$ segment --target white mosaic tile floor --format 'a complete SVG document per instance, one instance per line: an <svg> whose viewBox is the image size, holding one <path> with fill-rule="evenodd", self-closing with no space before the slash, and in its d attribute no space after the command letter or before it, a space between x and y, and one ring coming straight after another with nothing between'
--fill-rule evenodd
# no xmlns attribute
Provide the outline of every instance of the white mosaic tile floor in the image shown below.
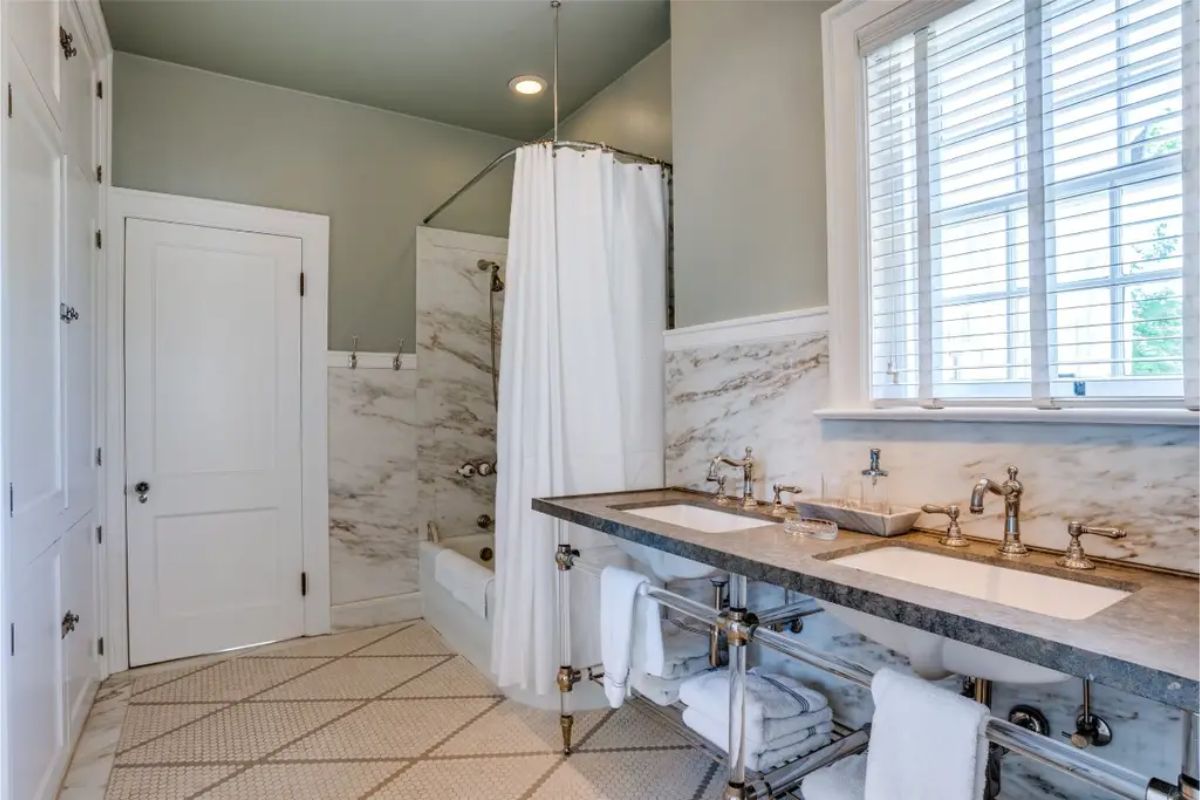
<svg viewBox="0 0 1200 800"><path fill-rule="evenodd" d="M577 752L568 759L561 756L557 713L535 711L505 699L474 667L451 651L429 625L419 621L273 645L232 656L208 658L116 675L101 686L59 800L356 800L363 798L394 800L718 800L724 783L717 764L663 725L631 708L577 714L575 724Z"/></svg>

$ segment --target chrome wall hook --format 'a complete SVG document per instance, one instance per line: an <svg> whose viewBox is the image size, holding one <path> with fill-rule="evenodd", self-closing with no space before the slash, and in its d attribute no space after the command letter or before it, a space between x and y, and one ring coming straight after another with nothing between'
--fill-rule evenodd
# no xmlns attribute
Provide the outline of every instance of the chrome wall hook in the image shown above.
<svg viewBox="0 0 1200 800"><path fill-rule="evenodd" d="M359 338L358 336L353 336L352 352L349 357L349 367L352 369L357 369L358 365L358 355L357 350Z"/></svg>

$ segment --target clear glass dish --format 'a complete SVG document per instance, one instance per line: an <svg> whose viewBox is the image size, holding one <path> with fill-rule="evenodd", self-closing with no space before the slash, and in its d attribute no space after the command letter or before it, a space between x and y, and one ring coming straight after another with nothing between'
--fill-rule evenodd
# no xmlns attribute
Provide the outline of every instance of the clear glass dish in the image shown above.
<svg viewBox="0 0 1200 800"><path fill-rule="evenodd" d="M836 523L826 520L811 518L798 518L785 522L785 530L791 534L824 541L831 541L837 538L839 530Z"/></svg>

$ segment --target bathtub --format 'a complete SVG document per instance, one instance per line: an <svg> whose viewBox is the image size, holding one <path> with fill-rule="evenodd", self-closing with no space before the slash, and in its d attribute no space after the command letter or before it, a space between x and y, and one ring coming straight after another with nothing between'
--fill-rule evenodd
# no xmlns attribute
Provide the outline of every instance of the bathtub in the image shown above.
<svg viewBox="0 0 1200 800"><path fill-rule="evenodd" d="M489 584L486 594L486 616L481 616L451 595L435 578L435 559L448 548L492 570L495 564L494 536L489 533L444 538L439 542L424 541L420 543L419 560L419 580L423 616L438 632L451 648L467 659L481 672L495 682L495 676L491 670L492 626L494 610L495 583ZM602 689L596 684L585 679L572 691L572 707L577 710L605 707L606 703ZM523 704L542 709L558 709L558 691L542 696L516 687L504 687L505 695Z"/></svg>

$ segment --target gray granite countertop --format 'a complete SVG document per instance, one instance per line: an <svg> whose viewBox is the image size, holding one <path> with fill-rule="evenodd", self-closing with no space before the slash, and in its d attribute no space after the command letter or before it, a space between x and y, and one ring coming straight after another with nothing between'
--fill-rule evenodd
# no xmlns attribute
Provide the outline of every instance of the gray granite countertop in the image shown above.
<svg viewBox="0 0 1200 800"><path fill-rule="evenodd" d="M887 539L845 531L835 540L827 542L793 536L780 523L735 532L707 533L623 512L619 508L684 503L713 507L707 495L683 488L535 499L533 509L598 531L857 610L1103 684L1190 711L1200 711L1200 584L1196 579L1143 569L1103 564L1083 575L1057 567L1053 555L1036 552L1019 561L1004 561L1002 566L1134 591L1129 596L1084 620L1066 620L870 573L835 563L830 558L884 543L927 550L952 557L996 563L994 542L974 542L968 547L952 550L939 546L935 535L920 532ZM741 514L728 506L720 511Z"/></svg>

